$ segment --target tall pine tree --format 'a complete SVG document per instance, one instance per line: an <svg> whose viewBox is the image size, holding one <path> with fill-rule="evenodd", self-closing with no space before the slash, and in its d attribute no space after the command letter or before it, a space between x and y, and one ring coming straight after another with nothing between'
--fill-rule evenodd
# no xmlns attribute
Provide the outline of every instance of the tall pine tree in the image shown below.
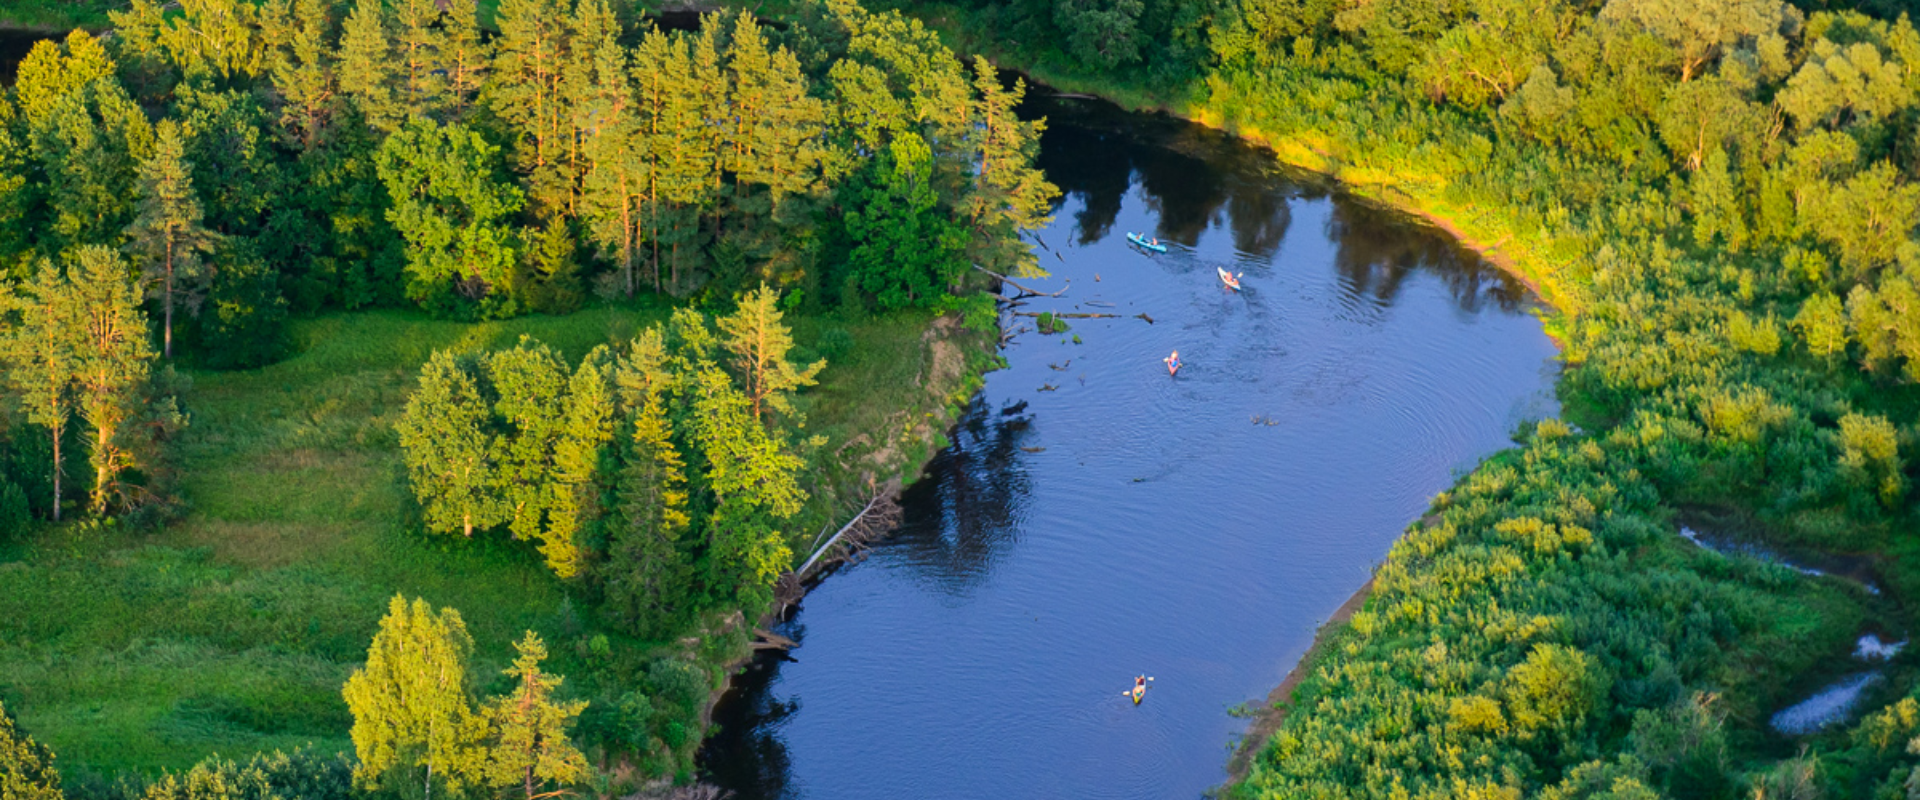
<svg viewBox="0 0 1920 800"><path fill-rule="evenodd" d="M73 365L80 417L91 427L89 460L94 472L90 506L95 513L105 513L117 497L125 506L131 488L119 483L120 474L136 465L129 426L143 410L150 367L154 354L149 341L146 316L140 311L140 293L125 261L113 249L91 245L78 250L68 271L73 297L68 328L73 339Z"/></svg>
<svg viewBox="0 0 1920 800"><path fill-rule="evenodd" d="M484 710L491 732L486 769L487 783L497 788L518 787L526 800L538 800L563 794L563 788L544 791L550 786L565 787L581 782L590 771L586 758L568 738L566 730L587 706L585 701L561 701L553 696L564 680L541 669L540 665L548 655L540 636L530 631L515 645L518 655L506 674L514 679L516 686L510 693L490 699Z"/></svg>
<svg viewBox="0 0 1920 800"><path fill-rule="evenodd" d="M20 401L28 422L46 429L51 438L52 484L51 517L60 520L64 460L62 449L67 430L77 408L74 387L77 356L70 326L73 320L73 294L61 271L49 262L41 262L32 280L8 295L7 324L0 336L0 360L5 364L4 377L11 393Z"/></svg>
<svg viewBox="0 0 1920 800"><path fill-rule="evenodd" d="M176 289L179 284L204 282L210 271L200 255L213 249L218 237L203 226L203 214L185 158L180 126L172 120L163 120L158 127L154 153L141 167L138 214L128 232L128 249L135 253L146 280L163 302L163 355L171 360Z"/></svg>
<svg viewBox="0 0 1920 800"><path fill-rule="evenodd" d="M787 358L794 344L790 331L782 322L783 314L778 308L779 292L763 284L740 299L735 313L718 319L718 324L724 336L723 345L733 356L732 365L742 381L753 417L771 426L769 412L793 414L790 396L797 389L815 384L817 375L827 365L824 359L802 368L796 368Z"/></svg>

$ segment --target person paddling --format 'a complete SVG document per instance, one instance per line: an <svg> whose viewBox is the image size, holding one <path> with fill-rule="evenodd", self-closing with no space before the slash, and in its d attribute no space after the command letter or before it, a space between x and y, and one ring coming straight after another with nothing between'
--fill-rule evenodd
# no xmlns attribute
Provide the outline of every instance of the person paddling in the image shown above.
<svg viewBox="0 0 1920 800"><path fill-rule="evenodd" d="M1140 703L1146 691L1147 685L1146 683L1147 679L1145 675L1139 675L1130 693L1133 701L1136 705Z"/></svg>
<svg viewBox="0 0 1920 800"><path fill-rule="evenodd" d="M1174 350L1164 361L1167 365L1170 375L1177 375L1177 372L1181 366L1181 361L1177 350Z"/></svg>

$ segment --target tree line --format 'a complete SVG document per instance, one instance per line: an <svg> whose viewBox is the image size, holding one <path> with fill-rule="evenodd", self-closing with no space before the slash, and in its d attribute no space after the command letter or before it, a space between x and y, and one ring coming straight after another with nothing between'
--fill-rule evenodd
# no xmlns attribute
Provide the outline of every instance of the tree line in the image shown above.
<svg viewBox="0 0 1920 800"><path fill-rule="evenodd" d="M405 305L460 319L566 312L595 297L614 303L648 292L720 305L764 282L782 291L788 310L984 309L984 273L1037 270L1019 234L1044 223L1056 191L1032 165L1042 124L1016 116L1024 85L1008 85L985 61L964 64L919 24L842 1L809 7L801 22L769 29L749 14L707 15L697 31L665 31L601 0L509 0L485 21L474 3L425 0L196 0L168 5L142 0L115 14L115 36L102 40L82 31L34 47L0 104L0 270L10 283L8 385L22 411L9 419L0 515L11 527L58 515L62 497L100 512L166 507L168 476L160 443L179 428L174 373L146 366L130 332L155 327L153 357L215 368L258 366L285 353L291 316L333 310ZM80 284L99 297L129 293L114 331L85 331L57 287ZM105 370L82 377L76 352L91 335L135 349L89 356ZM82 456L93 465L91 482L62 480L66 463Z"/></svg>
<svg viewBox="0 0 1920 800"><path fill-rule="evenodd" d="M86 243L123 247L136 256L162 315L163 351L170 355L176 305L191 311L191 338L213 361L243 365L271 359L285 313L410 303L440 314L480 319L576 307L590 293L617 299L643 290L724 298L764 280L792 292L796 304L937 305L965 286L969 262L1005 272L1036 268L1017 235L1044 222L1054 191L1031 165L1040 125L1014 115L1024 87L1008 87L983 60L967 67L920 27L843 2L811 8L805 24L769 30L749 14L709 15L695 32L661 30L600 0L509 0L484 28L475 3L420 0L198 0L173 5L141 0L118 14L110 43L76 32L63 44L42 43L28 56L0 121L0 187L9 187L0 256L58 253ZM891 226L952 227L928 257L887 239Z"/></svg>
<svg viewBox="0 0 1920 800"><path fill-rule="evenodd" d="M430 530L465 536L502 528L514 539L533 541L556 577L578 580L593 592L601 616L631 634L662 640L688 626L700 610L765 607L776 578L793 567L786 524L807 500L801 474L820 438L804 436L805 418L791 401L794 391L812 384L825 362L797 365L789 360L794 341L782 320L778 291L764 286L740 298L736 312L713 319L693 309L677 309L668 324L651 327L620 348L598 347L574 366L531 339L497 352L467 356L440 351L427 363L397 427L411 486Z"/></svg>

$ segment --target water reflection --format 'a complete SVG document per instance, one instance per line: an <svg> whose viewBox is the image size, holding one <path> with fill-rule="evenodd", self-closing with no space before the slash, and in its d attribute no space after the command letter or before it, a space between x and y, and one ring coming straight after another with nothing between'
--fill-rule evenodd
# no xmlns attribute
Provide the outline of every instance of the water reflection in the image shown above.
<svg viewBox="0 0 1920 800"><path fill-rule="evenodd" d="M1397 535L1459 471L1502 446L1517 422L1553 412L1551 346L1525 308L1525 291L1433 230L1350 199L1217 132L1156 115L1128 115L1101 103L1039 98L1025 111L1049 117L1039 162L1064 193L1052 226L1035 236L1059 255L1044 259L1064 297L1031 300L1025 311L1111 312L1113 319L1075 318L1067 335L1019 334L926 473L904 496L898 533L823 581L780 632L802 642L789 660L761 659L715 712L721 728L701 759L715 781L745 799L813 798L1192 797L1222 777L1222 748L1243 726L1221 709L1266 693L1307 646L1317 622L1349 596ZM1127 230L1148 231L1178 245L1165 254L1145 254L1120 239ZM1138 708L1120 696L1136 673L1158 675L1154 694ZM1223 290L1213 267L1246 273L1246 292ZM1189 366L1170 379L1159 359L1177 347Z"/></svg>
<svg viewBox="0 0 1920 800"><path fill-rule="evenodd" d="M1411 223L1403 214L1357 201L1336 199L1325 233L1329 239L1339 245L1334 263L1353 294L1381 306L1392 305L1407 277L1419 271L1442 278L1462 311L1475 314L1491 301L1499 310L1511 311L1530 300L1525 287L1440 231ZM1394 230L1397 235L1381 236L1381 230Z"/></svg>
<svg viewBox="0 0 1920 800"><path fill-rule="evenodd" d="M993 566L1018 540L1019 511L1032 484L1018 448L1032 425L1029 416L994 413L982 398L976 396L956 428L953 444L935 456L922 478L902 494L902 527L888 540L888 548L929 585L959 595L986 578Z"/></svg>
<svg viewBox="0 0 1920 800"><path fill-rule="evenodd" d="M1109 237L1128 193L1136 190L1155 218L1156 237L1193 248L1208 231L1225 230L1243 264L1257 270L1276 257L1292 226L1294 201L1320 201L1332 194L1332 213L1321 234L1337 246L1335 264L1352 299L1382 307L1392 305L1408 276L1421 271L1441 276L1462 313L1478 313L1488 304L1509 312L1530 301L1527 288L1442 232L1414 222L1404 214L1333 192L1322 179L1277 167L1270 155L1217 132L1156 115L1127 115L1106 104L1035 95L1024 112L1049 118L1039 162L1063 195L1055 210L1072 205L1076 243L1085 247Z"/></svg>

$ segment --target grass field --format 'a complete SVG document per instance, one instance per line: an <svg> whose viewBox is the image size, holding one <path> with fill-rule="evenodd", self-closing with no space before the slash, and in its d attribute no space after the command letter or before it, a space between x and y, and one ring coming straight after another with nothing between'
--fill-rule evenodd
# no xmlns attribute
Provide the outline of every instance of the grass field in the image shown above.
<svg viewBox="0 0 1920 800"><path fill-rule="evenodd" d="M476 674L495 676L522 630L539 630L556 654L550 666L565 675L585 672L589 637L605 634L527 547L485 536L471 541L419 533L391 427L424 362L436 348L493 349L529 334L576 359L597 344L623 339L666 312L599 308L563 317L464 325L390 311L332 316L296 323L296 355L262 370L196 374L184 404L193 422L178 446L189 515L157 533L81 523L47 528L0 555L0 696L28 730L55 749L63 772L98 777L184 768L214 752L229 757L310 743L329 751L347 749L348 715L338 689L363 656L388 599L397 592L460 610L476 640ZM803 347L834 327L844 353L808 395L816 430L828 435L830 448L946 402L918 386L938 350L926 342L927 316L909 315L853 322L794 320Z"/></svg>

